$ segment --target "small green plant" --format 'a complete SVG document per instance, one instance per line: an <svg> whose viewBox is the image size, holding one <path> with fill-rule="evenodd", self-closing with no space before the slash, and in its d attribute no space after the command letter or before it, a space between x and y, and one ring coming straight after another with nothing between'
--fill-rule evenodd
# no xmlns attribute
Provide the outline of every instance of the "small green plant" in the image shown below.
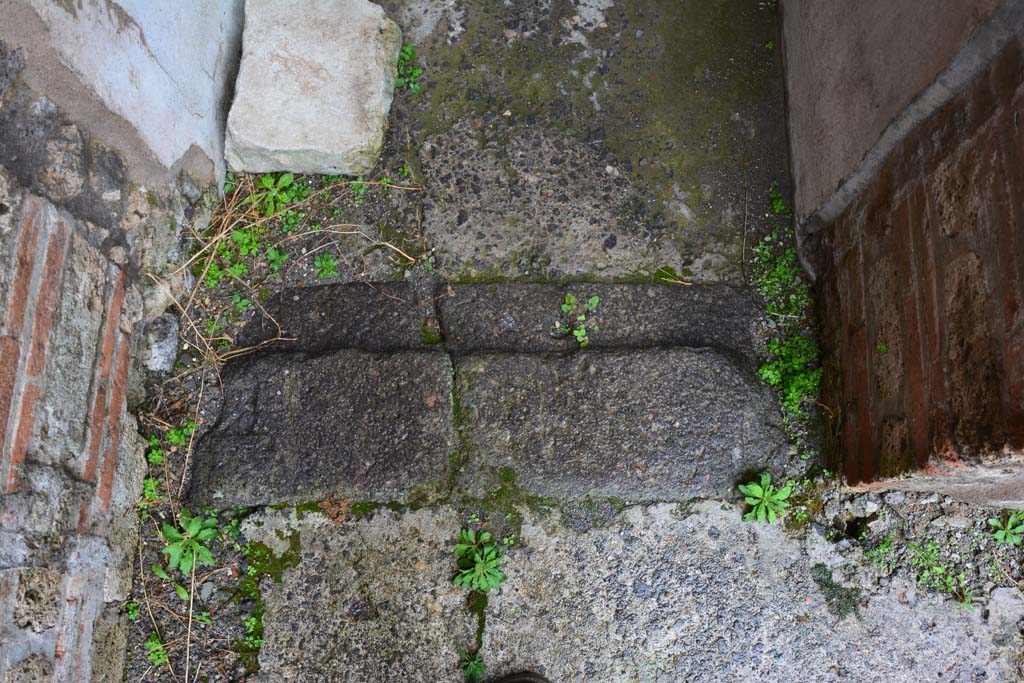
<svg viewBox="0 0 1024 683"><path fill-rule="evenodd" d="M314 264L316 268L316 274L318 279L324 279L337 276L338 261L331 253L325 253L318 256L314 259Z"/></svg>
<svg viewBox="0 0 1024 683"><path fill-rule="evenodd" d="M876 343L876 351L881 354L885 354L888 353L889 347L887 343L883 342Z"/></svg>
<svg viewBox="0 0 1024 683"><path fill-rule="evenodd" d="M791 416L798 416L805 401L815 400L819 390L822 373L822 368L813 366L817 361L820 353L817 340L810 336L794 335L781 340L771 339L767 344L768 351L772 354L773 360L762 365L758 372L764 382L779 389L784 406Z"/></svg>
<svg viewBox="0 0 1024 683"><path fill-rule="evenodd" d="M288 191L293 184L295 179L293 173L284 173L279 176L267 173L261 176L257 183L257 191L243 200L243 204L256 204L261 212L268 217L272 216L280 210L293 199L293 193Z"/></svg>
<svg viewBox="0 0 1024 683"><path fill-rule="evenodd" d="M165 455L164 451L160 446L160 440L155 436L151 436L149 440L146 456L148 461L152 464L162 464L165 460Z"/></svg>
<svg viewBox="0 0 1024 683"><path fill-rule="evenodd" d="M214 288L221 282L226 275L226 272L221 268L219 264L212 261L206 271L204 282L208 288Z"/></svg>
<svg viewBox="0 0 1024 683"><path fill-rule="evenodd" d="M212 617L209 611L203 611L194 617L197 622L207 625L212 625Z"/></svg>
<svg viewBox="0 0 1024 683"><path fill-rule="evenodd" d="M245 264L240 262L232 263L227 267L227 272L236 278L241 278L245 276L248 272L248 268Z"/></svg>
<svg viewBox="0 0 1024 683"><path fill-rule="evenodd" d="M865 555L872 563L881 568L887 573L891 573L895 566L895 561L894 536L890 533L880 544L873 549L865 552Z"/></svg>
<svg viewBox="0 0 1024 683"><path fill-rule="evenodd" d="M807 420L810 415L807 406L818 401L822 371L820 367L820 349L808 314L813 304L810 289L800 265L792 234L792 216L780 191L774 185L769 192L769 215L777 221L769 234L764 236L753 248L754 287L760 296L766 313L773 319L772 337L767 344L770 359L759 368L759 374L764 381L780 391L791 439L797 440L795 427Z"/></svg>
<svg viewBox="0 0 1024 683"><path fill-rule="evenodd" d="M184 507L181 511L178 527L165 522L162 526L162 535L167 545L162 552L168 556L168 567L172 570L177 568L186 576L197 563L209 566L214 566L213 555L205 543L218 536L216 517L203 518L192 514Z"/></svg>
<svg viewBox="0 0 1024 683"><path fill-rule="evenodd" d="M968 587L965 572L956 570L942 558L941 547L936 541L929 541L923 544L908 544L907 548L910 552L910 563L914 570L915 579L918 584L955 597L967 608L973 608L973 590Z"/></svg>
<svg viewBox="0 0 1024 683"><path fill-rule="evenodd" d="M127 601L124 606L125 612L129 619L133 621L137 620L140 615L140 609L139 604L135 601Z"/></svg>
<svg viewBox="0 0 1024 683"><path fill-rule="evenodd" d="M397 76L395 84L396 89L400 89L406 88L414 94L418 94L422 90L418 80L423 73L422 69L415 66L416 52L411 44L406 44L401 49L399 56L397 68Z"/></svg>
<svg viewBox="0 0 1024 683"><path fill-rule="evenodd" d="M159 491L160 485L160 481L153 477L146 477L143 481L143 494L137 506L140 513L158 503L162 498Z"/></svg>
<svg viewBox="0 0 1024 683"><path fill-rule="evenodd" d="M763 473L760 478L760 482L752 482L738 486L740 492L744 494L746 503L753 508L742 517L746 521L753 521L773 523L777 518L782 517L789 506L787 501L791 494L793 488L787 485L780 489L775 488L768 473Z"/></svg>
<svg viewBox="0 0 1024 683"><path fill-rule="evenodd" d="M163 642L157 634L153 633L146 641L144 645L147 652L146 658L155 666L162 666L166 664L168 660L168 655Z"/></svg>
<svg viewBox="0 0 1024 683"><path fill-rule="evenodd" d="M189 438L195 430L196 426L196 422L189 420L184 427L173 428L169 429L165 435L167 441L176 446L181 447L185 446Z"/></svg>
<svg viewBox="0 0 1024 683"><path fill-rule="evenodd" d="M266 255L269 269L273 272L278 272L288 258L288 254L273 247L266 248Z"/></svg>
<svg viewBox="0 0 1024 683"><path fill-rule="evenodd" d="M1020 546L1024 540L1024 518L1018 513L1013 513L1007 518L1005 522L998 518L990 518L987 523L994 528L993 534L996 540L997 545L1013 545Z"/></svg>
<svg viewBox="0 0 1024 683"><path fill-rule="evenodd" d="M581 303L574 293L567 293L561 307L563 319L556 322L553 336L562 336L571 333L581 349L589 346L589 331L599 331L599 326L588 318L588 314L595 312L601 299L595 295Z"/></svg>
<svg viewBox="0 0 1024 683"><path fill-rule="evenodd" d="M353 192L353 202L357 205L361 205L365 200L365 196L369 186L364 181L363 176L359 176L356 181L353 181L350 186Z"/></svg>
<svg viewBox="0 0 1024 683"><path fill-rule="evenodd" d="M468 653L462 653L460 661L460 665L462 669L467 683L477 683L482 679L486 672L486 666L482 656L479 652L472 654Z"/></svg>
<svg viewBox="0 0 1024 683"><path fill-rule="evenodd" d="M235 176L233 172L228 171L225 176L225 180L223 188L225 195L229 194L234 191L238 184Z"/></svg>
<svg viewBox="0 0 1024 683"><path fill-rule="evenodd" d="M231 237L232 241L238 246L239 252L242 257L257 254L261 246L256 230L252 228L247 229L237 229L232 232Z"/></svg>
<svg viewBox="0 0 1024 683"><path fill-rule="evenodd" d="M508 578L499 568L503 555L501 547L494 544L493 534L486 531L477 532L471 529L464 529L459 534L454 553L457 559L458 573L454 579L455 584L486 593L501 586Z"/></svg>
<svg viewBox="0 0 1024 683"><path fill-rule="evenodd" d="M242 313L248 309L251 304L250 300L237 293L232 295L232 301L236 310L240 313Z"/></svg>
<svg viewBox="0 0 1024 683"><path fill-rule="evenodd" d="M261 617L257 614L252 614L243 621L244 626L247 634L242 641L242 646L249 650L259 650L262 646L264 642L262 635L263 628Z"/></svg>

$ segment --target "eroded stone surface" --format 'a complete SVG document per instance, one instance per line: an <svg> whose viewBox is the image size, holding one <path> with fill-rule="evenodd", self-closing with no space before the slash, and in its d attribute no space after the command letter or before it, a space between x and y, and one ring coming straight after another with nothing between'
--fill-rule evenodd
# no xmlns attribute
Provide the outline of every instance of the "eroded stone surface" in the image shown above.
<svg viewBox="0 0 1024 683"><path fill-rule="evenodd" d="M1017 601L991 602L995 615L965 611L933 594L923 594L909 581L894 581L889 588L870 590L872 574L814 534L802 540L787 536L778 526L742 523L736 509L707 501L680 515L672 505L630 508L611 526L578 534L553 528L538 518L528 519L521 534L522 546L509 553L504 564L510 580L490 601L484 647L491 675L533 668L560 683L643 681L692 681L724 682L769 680L805 683L840 681L1017 681L1013 650L1021 643L1017 622L1023 614ZM820 562L840 590L862 590L853 600L860 616L838 617L811 574Z"/></svg>
<svg viewBox="0 0 1024 683"><path fill-rule="evenodd" d="M430 345L424 342L424 326L432 314L433 308L429 301L429 290L426 305L421 305L417 291L405 282L383 282L379 283L356 283L289 289L273 297L265 306L267 316L260 316L246 326L237 344L242 347L251 347L274 339L279 333L282 338L271 346L274 351L299 350L309 352L348 348L380 352L426 348Z"/></svg>
<svg viewBox="0 0 1024 683"><path fill-rule="evenodd" d="M666 4L657 0L492 3L461 0L433 2L382 1L416 48L425 73L423 93L397 95L384 160L389 171L410 160L426 190L419 198L427 247L439 267L455 277L644 277L667 265L695 281L741 283L740 252L745 231L751 238L769 228L764 193L776 181L785 192L787 156L782 73L776 15L772 3L727 2Z"/></svg>
<svg viewBox="0 0 1024 683"><path fill-rule="evenodd" d="M879 570L858 550L842 551L815 532L797 538L776 525L745 523L736 505L709 501L685 507L666 504L627 507L597 527L571 528L556 512L540 514L525 510L521 532L501 563L509 581L490 595L481 649L489 679L530 668L559 683L787 681L794 683L1016 680L1024 604L1018 590L997 589L982 607L968 611L895 575L879 586ZM260 514L242 530L248 538L283 551L297 534L302 562L284 572L281 583L263 582L265 643L260 655L260 681L456 681L460 653L473 647L478 623L466 606L467 591L451 584L456 569L451 547L464 518L452 507L441 507L401 513L381 509L368 518L331 520L319 512L298 514L288 509Z"/></svg>
<svg viewBox="0 0 1024 683"><path fill-rule="evenodd" d="M235 88L235 99L228 117L225 156L232 169L256 172L287 170L298 172L360 174L371 170L381 149L394 87L396 62L401 41L400 32L379 6L364 0L317 0L313 2L282 2L275 0L247 0L242 60Z"/></svg>
<svg viewBox="0 0 1024 683"><path fill-rule="evenodd" d="M465 591L452 585L453 566L451 545L460 525L454 510L443 508L400 515L381 510L370 519L336 526L319 514L310 515L295 526L301 535L301 564L285 573L281 585L266 580L263 587L265 642L261 651L258 682L302 681L311 683L460 680L459 656L474 643L477 622L466 608ZM261 540L275 543L274 531ZM266 529L280 528L278 524L268 523Z"/></svg>
<svg viewBox="0 0 1024 683"><path fill-rule="evenodd" d="M498 468L512 468L527 491L568 500L586 495L616 496L628 500L680 500L698 496L728 496L743 471L767 467L780 474L793 470L773 394L751 371L734 364L728 357L710 350L652 349L641 353L585 351L566 356L530 354L479 354L456 359L456 374L462 414L462 434L476 460L465 469L464 487L479 493L494 484L489 475Z"/></svg>
<svg viewBox="0 0 1024 683"><path fill-rule="evenodd" d="M752 323L756 310L749 292L729 286L696 286L574 283L565 285L506 283L452 286L449 296L438 296L440 316L448 349L456 353L479 351L570 351L579 346L570 335L551 336L556 322L563 326L572 321L560 310L567 294L573 294L581 304L592 296L600 297L596 310L586 314L590 324L599 328L588 333L589 348L594 348L711 347L749 357L753 355Z"/></svg>
<svg viewBox="0 0 1024 683"><path fill-rule="evenodd" d="M211 433L199 442L190 492L193 500L218 505L248 505L319 499L331 494L381 500L404 498L417 486L431 486L444 478L448 455L456 447L451 415L451 367L446 354L426 352L402 352L390 355L344 350L317 355L277 354L236 361L224 371L225 402Z"/></svg>

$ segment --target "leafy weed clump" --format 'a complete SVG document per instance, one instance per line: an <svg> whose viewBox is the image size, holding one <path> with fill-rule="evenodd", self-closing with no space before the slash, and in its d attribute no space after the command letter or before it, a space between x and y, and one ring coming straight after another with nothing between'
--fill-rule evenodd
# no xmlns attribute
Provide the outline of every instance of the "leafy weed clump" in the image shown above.
<svg viewBox="0 0 1024 683"><path fill-rule="evenodd" d="M571 333L581 349L589 346L589 331L599 331L599 325L592 320L588 320L588 314L596 312L600 299L596 294L585 301L581 301L572 293L567 293L560 308L564 319L556 322L554 329L551 334L556 337L561 337Z"/></svg>
<svg viewBox="0 0 1024 683"><path fill-rule="evenodd" d="M784 515L789 506L788 500L792 491L792 487L787 485L778 490L771 482L770 474L765 473L760 476L760 481L738 485L739 490L745 495L744 501L752 508L744 516L744 521L753 521L773 523Z"/></svg>
<svg viewBox="0 0 1024 683"><path fill-rule="evenodd" d="M821 378L820 349L811 315L813 301L809 285L800 266L793 236L793 218L779 191L773 187L769 194L769 213L776 222L771 231L753 249L754 288L760 296L765 311L773 324L767 346L769 358L759 369L761 379L779 390L790 438L799 446L801 432L809 426L813 416L813 406L819 403Z"/></svg>
<svg viewBox="0 0 1024 683"><path fill-rule="evenodd" d="M400 51L397 69L397 77L395 82L395 86L397 90L407 89L414 94L421 92L422 87L419 80L423 73L423 69L415 66L416 52L414 48L411 44L405 44Z"/></svg>
<svg viewBox="0 0 1024 683"><path fill-rule="evenodd" d="M1011 545L1020 546L1024 537L1024 517L1019 513L1014 513L1009 516L1005 522L999 518L990 518L987 523L994 528L993 534L995 538L997 545Z"/></svg>
<svg viewBox="0 0 1024 683"><path fill-rule="evenodd" d="M458 573L454 579L454 584L486 593L499 587L507 580L507 576L500 569L503 552L502 547L494 542L493 534L486 531L477 532L471 529L465 529L460 532L454 553L457 559Z"/></svg>

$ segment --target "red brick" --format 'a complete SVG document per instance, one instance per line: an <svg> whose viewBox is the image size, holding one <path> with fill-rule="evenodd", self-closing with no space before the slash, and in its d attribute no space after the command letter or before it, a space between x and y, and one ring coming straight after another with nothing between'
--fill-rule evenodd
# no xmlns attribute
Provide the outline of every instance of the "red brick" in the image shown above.
<svg viewBox="0 0 1024 683"><path fill-rule="evenodd" d="M14 430L14 437L6 479L6 492L10 494L19 488L18 475L18 468L25 462L34 426L36 404L40 395L39 386L33 383L27 383L24 389L17 424Z"/></svg>
<svg viewBox="0 0 1024 683"><path fill-rule="evenodd" d="M39 231L37 219L42 200L30 194L25 206L25 213L23 218L14 276L5 321L9 335L20 335L23 328L25 315L29 299L32 275L34 269Z"/></svg>
<svg viewBox="0 0 1024 683"><path fill-rule="evenodd" d="M912 214L909 199L897 209L896 226L898 245L898 267L905 277L902 289L902 325L904 350L903 359L906 382L906 396L911 456L915 467L921 467L927 460L929 452L928 425L928 408L925 397L924 354L920 332L918 279L915 266L916 259L913 249L912 224L922 220L921 216Z"/></svg>
<svg viewBox="0 0 1024 683"><path fill-rule="evenodd" d="M45 369L46 347L53 325L53 319L59 293L62 270L66 248L68 232L66 225L62 220L55 231L50 235L46 252L40 288L38 293L26 372L28 376L40 376Z"/></svg>
<svg viewBox="0 0 1024 683"><path fill-rule="evenodd" d="M857 421L850 426L858 431L858 449L851 455L857 467L847 469L856 473L852 483L872 480L877 471L877 463L875 455L875 442L872 426L871 403L871 389L869 351L866 329L860 328L855 335L853 342L853 379L857 410Z"/></svg>
<svg viewBox="0 0 1024 683"><path fill-rule="evenodd" d="M116 342L121 310L125 294L125 275L123 270L118 269L116 283L107 308L99 365L99 373L104 382L109 376L115 343Z"/></svg>
<svg viewBox="0 0 1024 683"><path fill-rule="evenodd" d="M95 394L89 430L89 437L87 455L87 459L83 468L82 479L87 482L91 482L95 480L100 450L102 444L104 421L107 409L106 394L106 387L99 386Z"/></svg>
<svg viewBox="0 0 1024 683"><path fill-rule="evenodd" d="M1001 146L999 177L994 184L993 211L996 233L993 246L999 265L998 277L1003 334L1002 344L1003 366L1002 374L1006 392L1005 414L1007 435L1015 447L1024 447L1024 257L1024 172L1024 152L1012 140ZM1006 135L1015 134L1010 117L1003 117L1002 128ZM1024 137L1024 132L1019 132L1018 136Z"/></svg>
<svg viewBox="0 0 1024 683"><path fill-rule="evenodd" d="M849 309L845 327L847 340L844 346L843 363L846 369L844 381L847 405L855 405L856 420L847 419L845 429L854 431L856 446L847 452L847 478L852 483L870 479L870 471L873 465L870 459L864 459L864 453L870 450L871 441L869 403L870 379L865 326L863 260L861 247L857 245L851 250L848 265Z"/></svg>
<svg viewBox="0 0 1024 683"><path fill-rule="evenodd" d="M121 414L125 404L126 390L130 356L130 336L122 333L118 348L116 364L107 415L109 442L103 460L103 467L97 493L97 497L104 512L109 508L120 437Z"/></svg>
<svg viewBox="0 0 1024 683"><path fill-rule="evenodd" d="M913 249L916 256L916 270L921 292L921 307L920 312L923 355L927 362L925 376L929 378L928 399L933 406L945 403L945 393L943 375L942 332L942 278L941 265L937 260L937 250L934 241L937 237L935 229L934 212L927 194L922 186L918 186L911 197L911 214L921 219L912 222Z"/></svg>
<svg viewBox="0 0 1024 683"><path fill-rule="evenodd" d="M5 336L0 338L0 454L2 454L6 440L8 422L11 411L13 398L20 358L20 343L13 337Z"/></svg>

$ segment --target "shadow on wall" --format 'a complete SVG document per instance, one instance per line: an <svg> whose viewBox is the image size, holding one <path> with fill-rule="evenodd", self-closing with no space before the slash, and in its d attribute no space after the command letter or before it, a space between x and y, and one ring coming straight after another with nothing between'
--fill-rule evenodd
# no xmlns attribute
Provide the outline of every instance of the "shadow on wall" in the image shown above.
<svg viewBox="0 0 1024 683"><path fill-rule="evenodd" d="M927 465L931 457L952 461L1024 449L1024 99L1024 47L1013 31L1024 30L1024 4L1015 0L992 18L996 25L980 31L936 87L946 87L957 78L966 82L953 96L920 100L936 105L912 126L898 120L893 127L902 134L882 163L858 181L864 186L833 219L811 218L820 230L806 237L802 250L816 271L825 363L823 392L834 416L827 424L827 445L851 483L892 476Z"/></svg>

